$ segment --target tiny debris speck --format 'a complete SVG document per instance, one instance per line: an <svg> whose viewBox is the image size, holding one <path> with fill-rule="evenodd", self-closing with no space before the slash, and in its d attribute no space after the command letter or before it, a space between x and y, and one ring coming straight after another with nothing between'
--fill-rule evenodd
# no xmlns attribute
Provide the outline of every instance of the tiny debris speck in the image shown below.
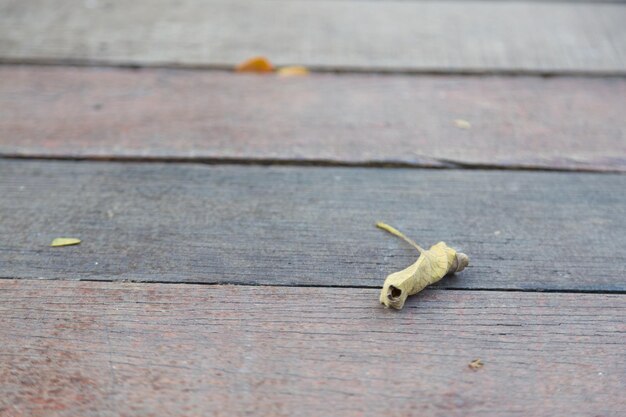
<svg viewBox="0 0 626 417"><path fill-rule="evenodd" d="M481 359L476 359L469 363L469 368L473 370L477 370L483 367L484 365L484 364Z"/></svg>

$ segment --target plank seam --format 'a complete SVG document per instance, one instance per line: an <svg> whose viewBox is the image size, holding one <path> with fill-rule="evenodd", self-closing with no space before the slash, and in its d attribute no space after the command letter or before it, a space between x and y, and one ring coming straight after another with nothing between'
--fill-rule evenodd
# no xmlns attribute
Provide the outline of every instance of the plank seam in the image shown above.
<svg viewBox="0 0 626 417"><path fill-rule="evenodd" d="M626 78L626 71L584 70L566 70L516 69L484 69L478 68L456 69L434 68L389 68L372 66L367 68L346 66L337 67L318 65L306 65L310 72L342 75L361 74L386 75L451 76L471 76L475 77L492 76L501 76L520 77L535 76L545 78L562 77ZM164 69L198 71L204 71L233 72L234 66L229 64L201 64L179 63L144 63L120 61L113 62L104 60L71 59L21 58L16 59L12 58L0 57L0 66L56 66L102 68L112 68L136 70L145 69Z"/></svg>
<svg viewBox="0 0 626 417"><path fill-rule="evenodd" d="M36 277L18 277L0 276L0 280L13 281L23 280L34 281L52 281L75 282L114 283L153 284L186 285L215 286L269 287L304 288L326 288L349 289L374 289L379 290L382 286L382 278L381 281L381 286L355 285L293 284L263 284L233 281L216 282L168 281L152 280L148 281L127 279L123 280L105 279L91 279L87 278L73 279L48 278ZM489 287L456 287L452 288L432 286L425 290L454 291L464 291L473 292L477 291L498 292L533 293L552 293L575 294L594 294L617 295L626 295L626 290L596 290L574 289L511 288Z"/></svg>
<svg viewBox="0 0 626 417"><path fill-rule="evenodd" d="M606 174L624 174L621 169L600 169L589 167L550 167L533 165L503 164L487 164L462 162L440 158L424 157L432 162L416 163L374 160L361 162L354 162L325 159L311 159L303 160L268 158L238 158L220 157L210 158L200 157L108 156L89 155L83 156L65 156L53 155L0 153L0 160L34 160L107 163L111 162L124 163L147 163L189 164L212 165L268 166L320 167L385 168L452 170L512 171L535 172L593 173Z"/></svg>

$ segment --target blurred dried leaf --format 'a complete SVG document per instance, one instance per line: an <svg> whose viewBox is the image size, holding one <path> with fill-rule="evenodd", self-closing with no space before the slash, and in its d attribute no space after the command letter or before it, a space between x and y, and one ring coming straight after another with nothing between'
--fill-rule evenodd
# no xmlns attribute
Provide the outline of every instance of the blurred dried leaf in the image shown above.
<svg viewBox="0 0 626 417"><path fill-rule="evenodd" d="M51 242L50 246L53 247L57 247L68 246L77 245L81 243L81 240L77 238L56 238Z"/></svg>
<svg viewBox="0 0 626 417"><path fill-rule="evenodd" d="M266 58L262 56L258 56L249 59L241 63L234 68L238 72L248 72L265 73L272 72L274 68L270 61Z"/></svg>
<svg viewBox="0 0 626 417"><path fill-rule="evenodd" d="M288 66L286 67L280 68L277 72L278 75L287 77L292 76L305 76L309 74L309 70L305 67L301 66Z"/></svg>
<svg viewBox="0 0 626 417"><path fill-rule="evenodd" d="M462 119L458 119L454 120L454 123L457 128L464 129L469 129L471 128L471 124L467 121Z"/></svg>

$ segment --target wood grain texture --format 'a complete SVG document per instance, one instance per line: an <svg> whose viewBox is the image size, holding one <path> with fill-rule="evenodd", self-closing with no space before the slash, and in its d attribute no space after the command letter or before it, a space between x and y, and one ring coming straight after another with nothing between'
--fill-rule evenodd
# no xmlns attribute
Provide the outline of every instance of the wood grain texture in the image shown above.
<svg viewBox="0 0 626 417"><path fill-rule="evenodd" d="M241 159L291 161L323 161L342 164L392 163L419 166L452 166L529 167L555 169L626 171L626 80L618 78L452 77L315 74L309 77L285 79L272 76L252 76L227 73L172 70L139 70L33 67L0 67L0 155L88 158ZM468 130L459 129L452 122L456 119L469 120L473 127Z"/></svg>
<svg viewBox="0 0 626 417"><path fill-rule="evenodd" d="M449 288L486 288L626 291L626 267L624 223L626 219L626 175L483 171L241 166L215 166L187 164L24 161L0 160L0 264L5 277L300 285L381 286L386 275L414 263L417 253L402 241L374 227L374 221L381 220L394 225L425 246L442 240L471 256L471 266L460 275L442 280L439 285ZM49 248L49 244L55 237L81 238L80 246Z"/></svg>
<svg viewBox="0 0 626 417"><path fill-rule="evenodd" d="M0 5L0 57L7 62L60 62L217 67L231 66L251 56L265 55L278 64L300 64L316 68L366 70L465 72L495 71L556 73L572 72L625 73L626 67L626 8L618 4L493 2L485 1L410 2L404 1L369 2L331 1L306 2L287 0L266 1L218 0L199 2L194 0L106 1L61 0L53 2L45 0L1 0Z"/></svg>
<svg viewBox="0 0 626 417"><path fill-rule="evenodd" d="M377 304L376 289L303 288L18 281L0 282L0 341L0 413L3 417L144 416L237 416L244 415L299 416L537 416L587 416L622 417L626 412L626 358L623 354L626 314L624 295L427 291L410 300L403 312L385 310ZM480 357L486 365L478 371L469 370L468 362Z"/></svg>

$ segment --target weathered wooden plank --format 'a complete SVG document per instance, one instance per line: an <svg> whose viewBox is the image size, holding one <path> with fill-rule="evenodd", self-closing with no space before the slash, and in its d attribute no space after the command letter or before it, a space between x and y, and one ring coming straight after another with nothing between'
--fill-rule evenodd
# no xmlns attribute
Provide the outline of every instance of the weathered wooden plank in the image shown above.
<svg viewBox="0 0 626 417"><path fill-rule="evenodd" d="M7 62L60 62L217 67L230 66L248 57L260 54L268 56L277 64L297 63L317 68L407 71L468 72L500 71L553 73L572 72L625 73L626 67L626 8L618 4L583 4L474 1L416 2L398 1L376 2L326 1L305 2L288 0L265 1L219 0L200 2L193 0L149 0L128 2L123 0L62 0L51 2L44 0L1 0L0 5L0 57Z"/></svg>
<svg viewBox="0 0 626 417"><path fill-rule="evenodd" d="M625 175L485 171L241 166L214 166L187 164L28 161L0 160L0 261L3 276L19 278L80 278L84 279L303 285L380 286L385 276L415 261L415 250L373 226L377 219L396 225L425 246L443 240L471 255L471 267L458 276L444 280L441 285L450 288L562 289L616 291L626 291L626 265L624 223L626 219ZM62 236L82 238L82 245L62 248L48 248L51 239Z"/></svg>
<svg viewBox="0 0 626 417"><path fill-rule="evenodd" d="M256 160L319 161L354 164L385 163L421 166L448 166L456 164L482 166L626 171L626 79L503 77L433 77L321 74L295 79L238 75L226 73L171 70L140 70L33 67L0 67L0 155L84 158L252 159ZM459 118L470 121L472 129L460 129L452 123Z"/></svg>
<svg viewBox="0 0 626 417"><path fill-rule="evenodd" d="M20 281L0 281L0 342L0 414L7 417L134 416L236 416L250 414L280 416L407 416L591 416L619 417L625 415L626 359L623 353L626 312L624 295L441 291L428 290L411 301L402 312L385 310L377 304L376 289L305 288ZM471 371L467 363L477 358L484 360L483 369Z"/></svg>

